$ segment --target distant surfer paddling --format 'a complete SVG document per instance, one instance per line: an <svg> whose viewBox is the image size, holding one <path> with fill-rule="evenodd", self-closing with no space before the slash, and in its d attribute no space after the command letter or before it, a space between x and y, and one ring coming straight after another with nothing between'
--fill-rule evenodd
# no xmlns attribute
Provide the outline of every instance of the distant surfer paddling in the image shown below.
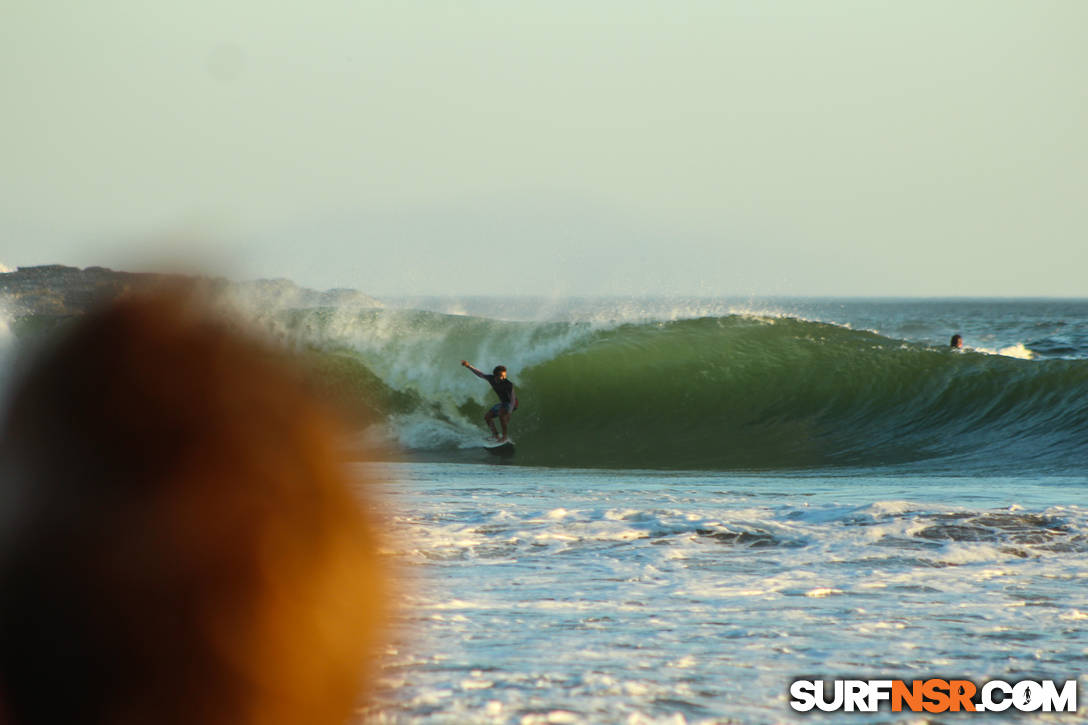
<svg viewBox="0 0 1088 725"><path fill-rule="evenodd" d="M507 440L510 415L518 406L518 400L514 390L514 385L507 377L507 371L505 366L499 365L494 368L492 374L487 374L474 367L466 361L462 359L461 364L479 377L487 381L498 396L500 402L493 406L485 415L484 419L490 429L495 441L500 442ZM495 417L499 418L502 428L502 435L500 438L494 422Z"/></svg>

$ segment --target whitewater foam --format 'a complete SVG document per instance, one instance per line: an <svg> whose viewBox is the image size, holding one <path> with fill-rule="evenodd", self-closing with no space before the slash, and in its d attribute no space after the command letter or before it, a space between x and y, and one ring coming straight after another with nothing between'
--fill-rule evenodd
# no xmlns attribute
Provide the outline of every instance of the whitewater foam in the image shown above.
<svg viewBox="0 0 1088 725"><path fill-rule="evenodd" d="M397 389L416 391L434 402L458 405L467 399L483 399L490 389L459 366L465 358L486 370L497 364L505 364L515 382L521 370L556 357L593 333L591 324L505 322L480 318L401 310L355 312L322 310L314 313L288 318L266 318L265 322L279 338L298 348L349 348L386 383Z"/></svg>
<svg viewBox="0 0 1088 725"><path fill-rule="evenodd" d="M1037 358L1036 354L1022 343L1018 343L995 350L984 347L973 347L968 349L978 352L991 355L997 355L1016 359L1031 360Z"/></svg>
<svg viewBox="0 0 1088 725"><path fill-rule="evenodd" d="M876 481L864 478L665 476L655 474L412 464L395 468L392 498L402 515L393 536L398 561L425 571L429 584L401 615L417 634L382 661L398 685L363 713L370 720L488 722L494 712L542 718L561 709L577 723L608 721L777 722L792 719L782 699L792 678L809 671L831 676L868 672L910 679L952 670L975 679L1061 676L1088 651L1088 632L1077 626L1088 609L1083 551L1088 535L1088 508L1058 502L1083 496L1083 480L906 479Z"/></svg>
<svg viewBox="0 0 1088 725"><path fill-rule="evenodd" d="M387 423L379 425L387 440L393 440L406 449L415 450L433 450L438 449L479 447L483 429L471 425L462 419L436 419L432 413L415 412L392 416Z"/></svg>

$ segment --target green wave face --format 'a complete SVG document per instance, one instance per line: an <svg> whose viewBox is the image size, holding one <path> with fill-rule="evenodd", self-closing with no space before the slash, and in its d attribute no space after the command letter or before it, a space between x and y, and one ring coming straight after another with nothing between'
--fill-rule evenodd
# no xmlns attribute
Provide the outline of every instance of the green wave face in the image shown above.
<svg viewBox="0 0 1088 725"><path fill-rule="evenodd" d="M522 408L517 417L520 462L543 465L713 469L775 469L838 465L884 465L935 458L980 457L990 452L1015 453L1020 461L1039 459L1042 466L1056 450L1064 463L1088 458L1085 443L1088 421L1082 402L1088 389L1088 368L1081 362L1056 361L1041 363L931 349L830 325L787 319L766 320L728 317L622 327L600 335L584 346L522 373Z"/></svg>

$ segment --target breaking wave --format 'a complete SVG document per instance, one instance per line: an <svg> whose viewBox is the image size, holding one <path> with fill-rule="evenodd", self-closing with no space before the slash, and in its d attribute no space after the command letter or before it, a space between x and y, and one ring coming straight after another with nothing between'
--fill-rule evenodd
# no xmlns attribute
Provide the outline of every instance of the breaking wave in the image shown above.
<svg viewBox="0 0 1088 725"><path fill-rule="evenodd" d="M417 311L375 310L348 313L327 309L294 312L265 321L289 344L325 355L347 356L378 380L396 404L384 407L392 437L409 449L432 456L457 458L483 434L479 417L490 403L488 388L458 366L463 357L485 368L500 362L509 367L522 403L512 422L518 445L516 462L531 465L623 468L727 470L899 465L925 462L965 468L1019 466L1042 470L1067 470L1088 464L1088 360L1025 360L1018 356L952 352L829 324L789 318L742 315L605 325L582 322L515 322Z"/></svg>

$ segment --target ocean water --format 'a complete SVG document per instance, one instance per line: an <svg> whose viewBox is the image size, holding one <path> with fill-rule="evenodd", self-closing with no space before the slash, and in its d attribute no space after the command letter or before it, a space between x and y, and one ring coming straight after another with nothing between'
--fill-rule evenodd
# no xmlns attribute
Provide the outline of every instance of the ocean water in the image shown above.
<svg viewBox="0 0 1088 725"><path fill-rule="evenodd" d="M377 475L388 481L389 553L409 581L376 701L359 713L359 722L527 723L925 722L923 715L795 714L788 706L788 687L795 678L1075 680L1088 689L1088 303L1081 301L568 301L561 303L416 298L360 319L307 317L283 336L342 343L383 380L426 401L391 416L387 436L414 451L407 461L384 465ZM523 402L513 419L514 459L494 460L479 448L479 415L490 401L486 386L455 366L463 356L482 367L506 363ZM1069 721L1088 715L1083 704L1078 715L1017 714L1003 719ZM965 335L968 350L953 353L946 347L953 331ZM939 721L999 718L943 714Z"/></svg>
<svg viewBox="0 0 1088 725"><path fill-rule="evenodd" d="M366 405L371 425L348 444L369 452L377 442L395 451L390 461L366 464L385 485L386 553L402 574L404 588L375 699L356 715L360 723L621 723L926 722L924 716L793 713L787 688L795 678L1079 680L1081 713L1006 715L1005 719L1072 722L1088 712L1088 300L530 299L416 297L384 300L384 308L246 308L253 325L310 360L313 372L342 400ZM484 369L506 364L522 404L511 420L517 455L503 460L484 451L482 416L495 397L487 385L460 367L463 358ZM0 327L0 362L14 344L6 317ZM963 334L966 350L948 349L951 334ZM942 714L939 721L997 717Z"/></svg>

